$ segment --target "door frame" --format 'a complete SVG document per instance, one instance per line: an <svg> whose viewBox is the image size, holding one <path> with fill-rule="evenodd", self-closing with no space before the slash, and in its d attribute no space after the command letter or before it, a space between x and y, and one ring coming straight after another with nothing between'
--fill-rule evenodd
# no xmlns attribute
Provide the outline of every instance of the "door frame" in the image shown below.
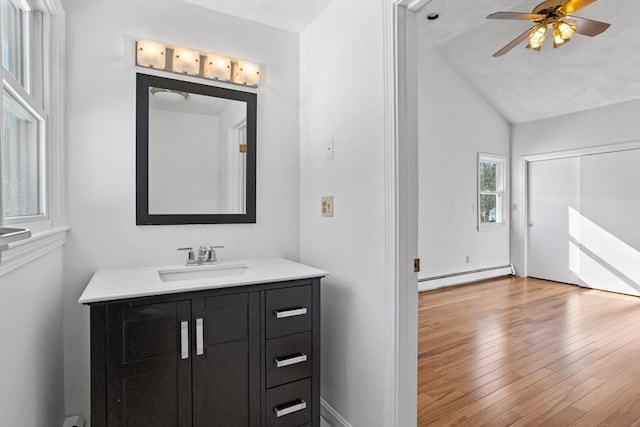
<svg viewBox="0 0 640 427"><path fill-rule="evenodd" d="M413 266L413 260L418 257L418 190L417 85L417 33L415 23L415 12L431 0L385 0L383 10L384 111L385 127L385 236L385 282L389 284L385 289L385 302L384 318L386 327L383 333L384 368L383 417L381 425L391 427L395 426L412 427L417 425L417 344L418 278Z"/></svg>
<svg viewBox="0 0 640 427"><path fill-rule="evenodd" d="M522 240L523 260L523 268L522 275L528 278L528 265L529 261L528 242L529 189L528 175L529 163L538 161L551 160L565 158L607 153L640 149L640 141L633 141L605 145L551 152L522 156L521 160L522 180L523 207L521 211L519 220L524 231Z"/></svg>

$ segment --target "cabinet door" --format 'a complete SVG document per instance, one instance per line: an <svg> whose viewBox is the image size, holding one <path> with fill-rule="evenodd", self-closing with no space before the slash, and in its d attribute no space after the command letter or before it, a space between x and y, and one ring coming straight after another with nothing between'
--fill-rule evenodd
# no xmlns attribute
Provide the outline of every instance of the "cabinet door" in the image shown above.
<svg viewBox="0 0 640 427"><path fill-rule="evenodd" d="M204 298L192 301L192 313L195 336L193 340L193 405L194 427L229 427L258 426L260 422L260 314L259 294L255 292Z"/></svg>
<svg viewBox="0 0 640 427"><path fill-rule="evenodd" d="M107 367L109 374L107 380L107 426L112 427L128 426L133 427L160 427L191 426L191 356L188 344L189 340L190 301L185 301L138 305L126 303L108 305L107 310Z"/></svg>

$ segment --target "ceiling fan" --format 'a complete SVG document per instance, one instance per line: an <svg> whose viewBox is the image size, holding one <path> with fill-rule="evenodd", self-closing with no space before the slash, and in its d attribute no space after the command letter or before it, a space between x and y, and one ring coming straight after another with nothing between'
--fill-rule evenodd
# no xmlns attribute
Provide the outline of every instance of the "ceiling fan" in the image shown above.
<svg viewBox="0 0 640 427"><path fill-rule="evenodd" d="M561 46L570 40L572 36L576 33L592 37L604 32L611 24L598 21L572 16L573 13L595 2L597 0L546 0L535 7L531 13L505 12L496 12L486 17L490 19L501 19L526 20L536 23L533 27L529 29L498 51L492 56L496 57L504 55L517 45L528 38L529 42L526 47L533 50L539 51L551 26L554 48Z"/></svg>

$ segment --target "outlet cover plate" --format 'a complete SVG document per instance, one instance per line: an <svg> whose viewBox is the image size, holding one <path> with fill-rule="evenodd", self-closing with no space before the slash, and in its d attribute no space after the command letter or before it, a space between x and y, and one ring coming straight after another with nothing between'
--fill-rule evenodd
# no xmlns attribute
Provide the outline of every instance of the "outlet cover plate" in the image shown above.
<svg viewBox="0 0 640 427"><path fill-rule="evenodd" d="M333 196L325 196L321 197L321 213L323 217L333 217Z"/></svg>

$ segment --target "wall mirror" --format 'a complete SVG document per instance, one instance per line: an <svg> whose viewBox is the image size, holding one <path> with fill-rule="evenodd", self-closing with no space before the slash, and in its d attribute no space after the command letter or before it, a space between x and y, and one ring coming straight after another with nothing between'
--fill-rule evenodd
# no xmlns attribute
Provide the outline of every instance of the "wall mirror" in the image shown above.
<svg viewBox="0 0 640 427"><path fill-rule="evenodd" d="M136 192L136 225L239 223L256 223L256 131L257 95L252 93L137 73Z"/></svg>

